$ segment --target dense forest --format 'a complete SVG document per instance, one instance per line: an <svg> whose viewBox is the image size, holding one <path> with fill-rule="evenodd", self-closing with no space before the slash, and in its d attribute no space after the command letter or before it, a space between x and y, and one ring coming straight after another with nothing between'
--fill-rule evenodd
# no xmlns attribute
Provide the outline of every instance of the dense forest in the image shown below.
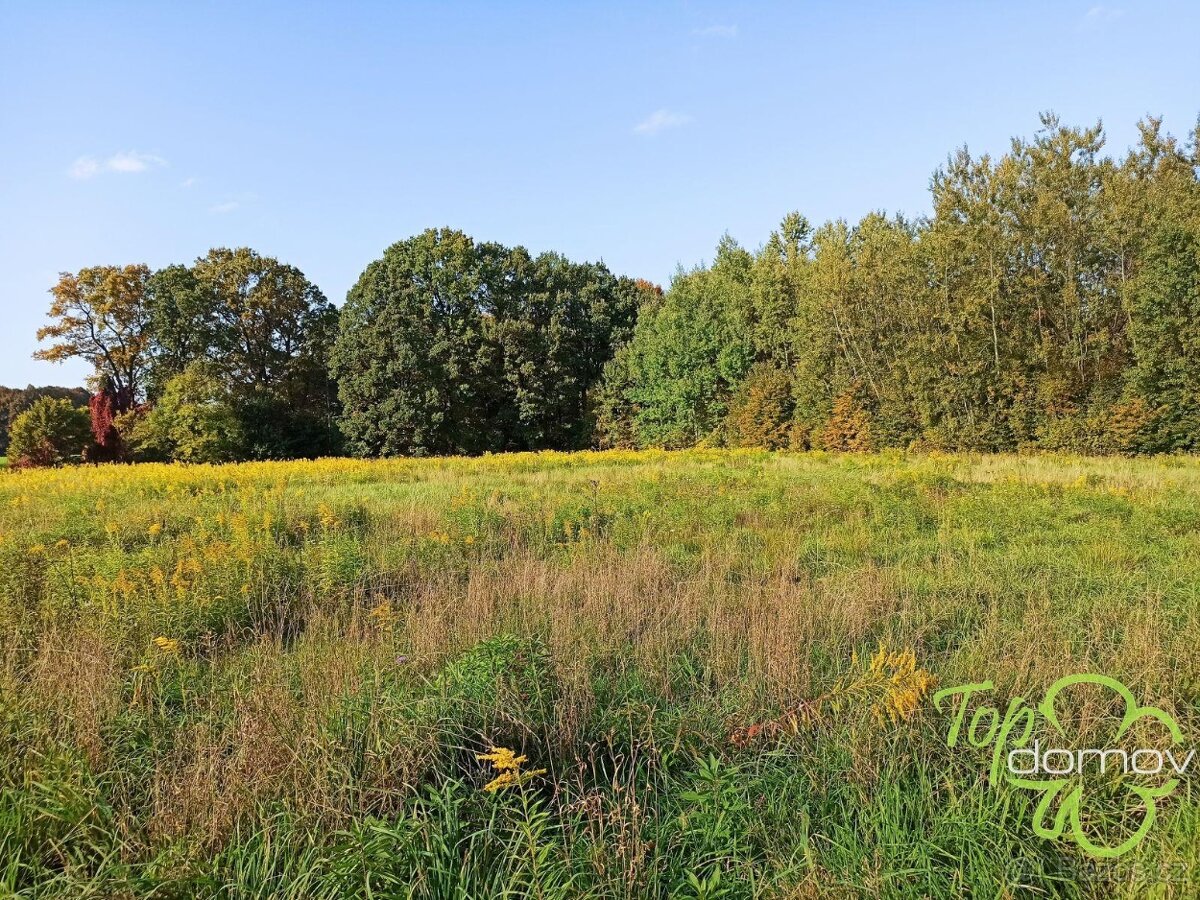
<svg viewBox="0 0 1200 900"><path fill-rule="evenodd" d="M683 447L701 444L858 451L886 448L1005 451L1036 449L1128 454L1195 451L1200 439L1200 126L1182 143L1152 117L1139 123L1140 141L1121 158L1105 155L1102 126L1074 129L1045 114L1040 131L996 159L959 150L931 178L931 213L916 219L874 213L853 224L839 220L815 227L799 213L789 214L756 252L723 237L712 264L678 272L667 289L612 273L604 266L474 240L452 229L431 230L394 245L367 267L339 311L295 268L245 249L212 251L189 267L102 266L63 275L55 289L41 359L84 358L95 367L88 412L91 437L77 447L80 421L69 401L47 398L14 435L16 464L147 459L197 461L330 455L419 455L589 446Z"/></svg>
<svg viewBox="0 0 1200 900"><path fill-rule="evenodd" d="M724 238L711 266L679 273L662 300L643 307L634 337L609 364L599 402L601 439L611 444L685 446L704 441L761 446L853 450L909 446L997 451L1037 448L1095 453L1136 453L1196 450L1200 439L1200 186L1195 132L1186 148L1164 132L1158 119L1141 122L1141 142L1120 161L1102 155L1103 130L1067 128L1047 115L1033 141L1014 140L1010 152L997 159L959 151L931 178L932 215L918 220L872 214L853 225L839 220L814 228L800 215L789 215L757 253Z"/></svg>

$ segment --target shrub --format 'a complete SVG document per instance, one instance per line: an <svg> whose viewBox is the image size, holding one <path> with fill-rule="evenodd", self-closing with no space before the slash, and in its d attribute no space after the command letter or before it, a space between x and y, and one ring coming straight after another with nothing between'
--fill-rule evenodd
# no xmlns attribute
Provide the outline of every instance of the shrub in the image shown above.
<svg viewBox="0 0 1200 900"><path fill-rule="evenodd" d="M9 456L15 467L44 467L79 461L91 438L90 418L87 409L73 405L69 399L58 399L43 397L15 418L10 428Z"/></svg>
<svg viewBox="0 0 1200 900"><path fill-rule="evenodd" d="M791 381L786 371L769 364L760 363L755 365L734 396L727 419L728 431L731 443L736 446L776 449L788 446L792 436L792 419L794 406Z"/></svg>
<svg viewBox="0 0 1200 900"><path fill-rule="evenodd" d="M74 405L83 405L88 402L90 394L85 388L74 388L50 386L38 387L30 385L22 389L16 388L0 387L0 456L7 455L8 449L8 434L12 423L18 415L26 410L41 397L64 398L71 400Z"/></svg>
<svg viewBox="0 0 1200 900"><path fill-rule="evenodd" d="M1149 433L1156 423L1158 416L1145 400L1139 397L1115 404L1107 408L1097 424L1102 435L1097 449L1101 452L1117 453L1128 455L1142 452L1150 442Z"/></svg>
<svg viewBox="0 0 1200 900"><path fill-rule="evenodd" d="M182 373L169 380L158 403L146 414L138 418L130 427L130 442L137 456L142 459L165 459L193 463L212 463L236 460L243 455L245 441L243 429L236 411L229 400L224 386L204 364L193 364Z"/></svg>
<svg viewBox="0 0 1200 900"><path fill-rule="evenodd" d="M836 398L829 418L821 434L821 445L823 449L835 451L858 452L867 452L873 449L873 442L869 415L853 391L847 391Z"/></svg>

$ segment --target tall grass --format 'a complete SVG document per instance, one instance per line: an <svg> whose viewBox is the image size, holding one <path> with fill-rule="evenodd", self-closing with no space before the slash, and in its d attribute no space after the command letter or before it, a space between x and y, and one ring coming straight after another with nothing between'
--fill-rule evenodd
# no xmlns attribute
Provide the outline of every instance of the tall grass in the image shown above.
<svg viewBox="0 0 1200 900"><path fill-rule="evenodd" d="M985 752L945 745L946 721L921 690L890 716L868 675L878 646L913 651L913 664L945 684L993 679L998 697L1035 697L1059 676L1090 670L1116 676L1195 735L1200 657L1200 462L1052 457L778 455L745 451L509 455L468 459L88 468L4 473L0 487L0 897L726 897L1195 896L1200 815L1190 782L1171 797L1148 841L1117 863L1097 863L1069 842L1037 839L1029 826L1033 797L988 781ZM526 756L523 772L544 771L497 791L483 789L498 773L480 756L496 747Z"/></svg>

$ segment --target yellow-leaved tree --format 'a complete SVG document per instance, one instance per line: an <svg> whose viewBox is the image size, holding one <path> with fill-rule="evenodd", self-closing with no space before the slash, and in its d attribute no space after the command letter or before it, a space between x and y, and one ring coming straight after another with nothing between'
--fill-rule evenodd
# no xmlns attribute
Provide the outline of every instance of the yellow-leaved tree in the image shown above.
<svg viewBox="0 0 1200 900"><path fill-rule="evenodd" d="M98 380L107 377L113 390L127 404L139 400L149 362L149 318L146 289L151 273L146 264L122 266L100 266L85 268L77 273L61 273L59 281L51 290L53 300L48 315L52 322L37 331L38 340L55 342L34 353L35 358L56 362L71 358L81 358L93 365Z"/></svg>

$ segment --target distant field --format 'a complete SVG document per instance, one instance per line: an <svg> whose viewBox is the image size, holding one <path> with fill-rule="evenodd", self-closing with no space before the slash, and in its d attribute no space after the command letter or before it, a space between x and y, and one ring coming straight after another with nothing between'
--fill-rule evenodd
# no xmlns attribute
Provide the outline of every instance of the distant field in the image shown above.
<svg viewBox="0 0 1200 900"><path fill-rule="evenodd" d="M1200 893L1200 806L1189 778L1161 803L1149 837L1121 860L1096 862L1072 842L1033 834L1034 793L988 779L990 749L947 745L948 713L932 706L933 687L992 680L997 706L1018 695L1035 699L1060 676L1103 672L1175 718L1190 743L1200 722L1200 460L687 452L510 455L467 459L309 462L198 467L141 465L0 474L0 894L36 897L772 897L1147 896L1192 897ZM1136 827L1107 783L1082 814L1085 827L1109 835ZM1077 740L1088 741L1112 725L1111 710L1098 700L1079 712Z"/></svg>

